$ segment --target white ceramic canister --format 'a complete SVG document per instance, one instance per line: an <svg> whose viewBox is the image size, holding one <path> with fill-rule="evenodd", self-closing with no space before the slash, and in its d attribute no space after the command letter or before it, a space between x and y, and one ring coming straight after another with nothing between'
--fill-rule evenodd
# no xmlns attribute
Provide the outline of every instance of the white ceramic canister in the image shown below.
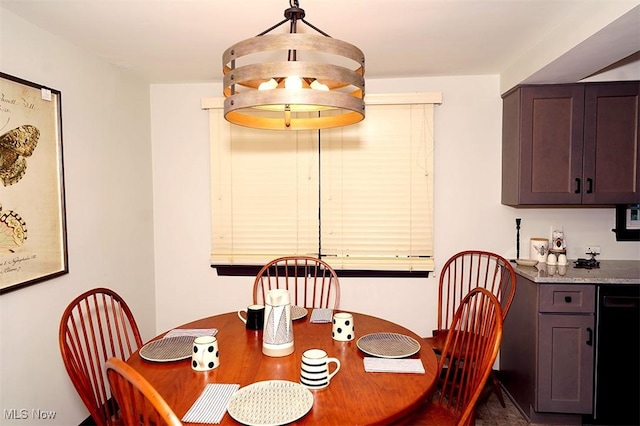
<svg viewBox="0 0 640 426"><path fill-rule="evenodd" d="M530 259L536 260L541 263L546 263L547 259L549 244L549 240L545 238L530 238Z"/></svg>

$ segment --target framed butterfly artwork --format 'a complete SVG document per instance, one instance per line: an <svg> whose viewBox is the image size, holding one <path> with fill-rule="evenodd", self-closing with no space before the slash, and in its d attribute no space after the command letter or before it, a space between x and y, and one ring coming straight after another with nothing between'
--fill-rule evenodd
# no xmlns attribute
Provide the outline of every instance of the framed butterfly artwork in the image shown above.
<svg viewBox="0 0 640 426"><path fill-rule="evenodd" d="M0 294L52 279L68 272L62 138L61 97L60 91L37 84L0 72Z"/></svg>

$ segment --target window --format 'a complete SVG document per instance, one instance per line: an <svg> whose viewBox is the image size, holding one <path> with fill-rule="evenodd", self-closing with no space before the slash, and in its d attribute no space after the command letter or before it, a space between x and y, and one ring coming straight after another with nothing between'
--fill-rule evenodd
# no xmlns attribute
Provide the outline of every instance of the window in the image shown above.
<svg viewBox="0 0 640 426"><path fill-rule="evenodd" d="M439 94L367 95L367 116L363 122L348 127L318 131L266 131L233 126L224 120L221 99L203 99L203 107L210 115L212 237L211 265L262 265L275 257L294 254L318 255L338 270L397 271L433 271L433 105L442 101Z"/></svg>

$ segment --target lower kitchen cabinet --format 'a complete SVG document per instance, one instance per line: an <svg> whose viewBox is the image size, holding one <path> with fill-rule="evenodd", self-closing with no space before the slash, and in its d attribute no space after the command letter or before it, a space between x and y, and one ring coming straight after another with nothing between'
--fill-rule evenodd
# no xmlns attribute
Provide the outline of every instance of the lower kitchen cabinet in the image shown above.
<svg viewBox="0 0 640 426"><path fill-rule="evenodd" d="M593 364L594 358L593 341L594 319L593 315L540 314L538 318L539 326L538 337L539 341L537 389L537 403L534 408L540 412L571 413L590 414L592 410L593 386Z"/></svg>
<svg viewBox="0 0 640 426"><path fill-rule="evenodd" d="M517 289L511 309L505 321L500 356L500 369L502 382L506 390L529 419L533 422L581 423L582 415L593 413L593 399L595 306L595 286L589 285L536 283L518 275Z"/></svg>

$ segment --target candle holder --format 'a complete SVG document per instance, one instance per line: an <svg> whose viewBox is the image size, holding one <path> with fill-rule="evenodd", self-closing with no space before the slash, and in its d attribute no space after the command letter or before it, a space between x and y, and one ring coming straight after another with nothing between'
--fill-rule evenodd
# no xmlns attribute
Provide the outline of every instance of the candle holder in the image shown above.
<svg viewBox="0 0 640 426"><path fill-rule="evenodd" d="M517 218L515 219L516 223L516 259L520 259L520 232L521 218Z"/></svg>

